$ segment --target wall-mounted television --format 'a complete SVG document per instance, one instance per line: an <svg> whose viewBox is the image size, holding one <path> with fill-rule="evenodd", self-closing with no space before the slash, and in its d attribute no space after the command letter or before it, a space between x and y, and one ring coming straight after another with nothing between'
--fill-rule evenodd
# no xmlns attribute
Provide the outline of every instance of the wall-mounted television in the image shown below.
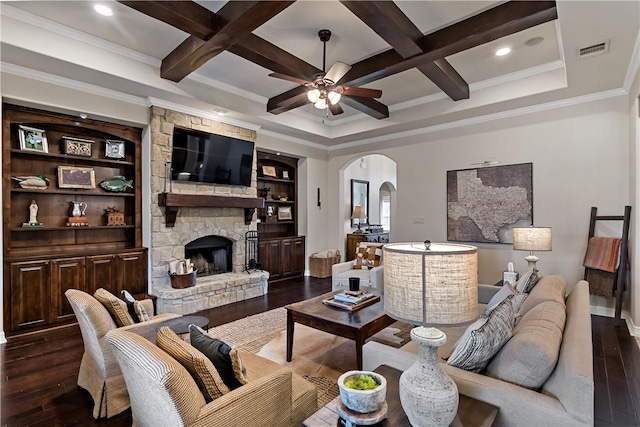
<svg viewBox="0 0 640 427"><path fill-rule="evenodd" d="M193 130L174 127L171 168L172 166L171 176L173 180L244 186L250 186L251 182L254 148L253 142L215 134Z"/></svg>

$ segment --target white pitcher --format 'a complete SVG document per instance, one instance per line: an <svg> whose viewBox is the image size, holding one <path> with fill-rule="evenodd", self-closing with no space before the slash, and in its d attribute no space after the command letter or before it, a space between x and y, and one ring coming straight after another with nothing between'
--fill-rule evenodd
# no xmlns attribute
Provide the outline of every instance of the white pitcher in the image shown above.
<svg viewBox="0 0 640 427"><path fill-rule="evenodd" d="M78 217L85 216L85 212L87 208L87 204L84 202L70 201L68 202L72 205L71 212L71 216L74 217Z"/></svg>

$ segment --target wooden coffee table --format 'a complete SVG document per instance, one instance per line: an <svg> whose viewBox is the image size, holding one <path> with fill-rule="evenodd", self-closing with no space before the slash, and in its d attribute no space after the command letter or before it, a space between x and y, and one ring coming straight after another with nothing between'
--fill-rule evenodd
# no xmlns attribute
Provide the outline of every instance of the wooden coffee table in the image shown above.
<svg viewBox="0 0 640 427"><path fill-rule="evenodd" d="M498 413L499 408L489 404L461 394L456 417L450 426L459 427L488 427L492 426ZM373 371L384 376L387 381L387 390L386 401L388 405L387 418L376 425L380 427L412 427L401 405L399 397L399 382L401 371L386 365L381 365ZM336 405L340 397L338 396L303 422L303 427L338 427L339 414L337 412Z"/></svg>
<svg viewBox="0 0 640 427"><path fill-rule="evenodd" d="M379 302L352 312L323 304L321 301L343 291L336 291L300 302L285 306L287 313L287 340L286 361L292 361L294 326L297 323L355 341L357 361L357 369L362 369L362 347L368 338L395 322L394 319L384 314L382 293L376 290L371 291L382 298Z"/></svg>

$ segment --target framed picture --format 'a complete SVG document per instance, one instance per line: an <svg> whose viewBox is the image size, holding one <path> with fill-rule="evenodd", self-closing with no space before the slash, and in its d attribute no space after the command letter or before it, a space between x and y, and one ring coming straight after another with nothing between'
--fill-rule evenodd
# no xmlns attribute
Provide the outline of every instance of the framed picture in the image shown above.
<svg viewBox="0 0 640 427"><path fill-rule="evenodd" d="M282 178L285 179L289 179L289 174L287 170L283 170L282 173Z"/></svg>
<svg viewBox="0 0 640 427"><path fill-rule="evenodd" d="M352 227L361 226L367 222L369 207L369 181L361 180L351 179L351 223ZM357 210L356 210L357 206L361 207Z"/></svg>
<svg viewBox="0 0 640 427"><path fill-rule="evenodd" d="M48 144L45 132L44 130L22 125L19 125L18 134L19 135L20 149L48 153Z"/></svg>
<svg viewBox="0 0 640 427"><path fill-rule="evenodd" d="M63 136L63 154L91 157L92 155L92 149L94 141L92 140L83 139L65 136Z"/></svg>
<svg viewBox="0 0 640 427"><path fill-rule="evenodd" d="M106 139L105 154L106 158L121 159L125 159L125 142L121 140L114 140Z"/></svg>
<svg viewBox="0 0 640 427"><path fill-rule="evenodd" d="M512 228L533 225L532 163L519 164L459 170L447 171L447 241L490 243L513 243Z"/></svg>
<svg viewBox="0 0 640 427"><path fill-rule="evenodd" d="M276 170L274 166L262 166L262 171L264 176L273 177L277 177Z"/></svg>
<svg viewBox="0 0 640 427"><path fill-rule="evenodd" d="M59 188L68 188L91 189L95 188L95 172L93 168L89 168L70 166L58 166L58 184Z"/></svg>
<svg viewBox="0 0 640 427"><path fill-rule="evenodd" d="M292 220L292 216L291 207L278 207L278 220Z"/></svg>

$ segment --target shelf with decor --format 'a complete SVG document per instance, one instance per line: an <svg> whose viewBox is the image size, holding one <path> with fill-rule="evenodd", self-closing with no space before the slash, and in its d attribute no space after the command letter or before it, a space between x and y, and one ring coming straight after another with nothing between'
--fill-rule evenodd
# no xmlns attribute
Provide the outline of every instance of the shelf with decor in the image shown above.
<svg viewBox="0 0 640 427"><path fill-rule="evenodd" d="M304 275L305 255L305 243L304 236L298 236L297 207L297 169L298 159L291 157L261 151L257 151L257 186L258 196L265 199L265 206L258 210L259 256L263 269L270 272L270 281Z"/></svg>
<svg viewBox="0 0 640 427"><path fill-rule="evenodd" d="M134 127L8 104L3 104L3 212L4 274L3 281L5 306L4 323L8 335L44 329L76 321L63 293L70 287L93 293L98 287L104 287L116 295L125 288L133 294L147 292L147 249L142 246L141 155L141 129Z"/></svg>

